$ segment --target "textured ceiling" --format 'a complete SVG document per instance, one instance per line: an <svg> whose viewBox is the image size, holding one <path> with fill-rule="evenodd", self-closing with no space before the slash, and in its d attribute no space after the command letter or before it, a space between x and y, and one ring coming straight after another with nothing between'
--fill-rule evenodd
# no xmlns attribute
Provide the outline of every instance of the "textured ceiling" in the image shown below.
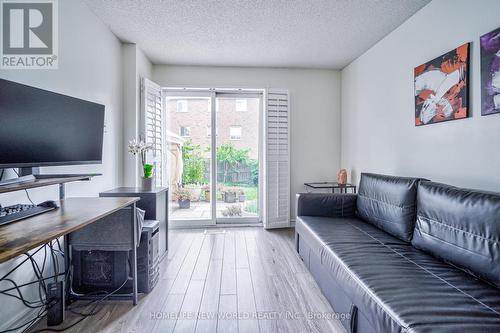
<svg viewBox="0 0 500 333"><path fill-rule="evenodd" d="M184 0L84 0L102 21L123 41L138 44L155 64L209 65L220 66L248 66L326 68L340 69L344 67L401 24L431 0Z"/></svg>

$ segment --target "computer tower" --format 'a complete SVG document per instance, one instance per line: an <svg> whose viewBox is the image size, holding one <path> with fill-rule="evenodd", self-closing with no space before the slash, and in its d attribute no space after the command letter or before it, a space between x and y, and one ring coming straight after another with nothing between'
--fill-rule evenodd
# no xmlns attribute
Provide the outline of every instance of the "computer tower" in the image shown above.
<svg viewBox="0 0 500 333"><path fill-rule="evenodd" d="M124 251L103 251L99 250L85 251L80 251L72 250L73 273L72 286L73 291L79 294L84 294L92 292L112 292L122 285L128 277L130 272L128 261L128 252Z"/></svg>
<svg viewBox="0 0 500 333"><path fill-rule="evenodd" d="M73 274L72 288L74 292L81 294L93 292L110 292L119 288L130 275L129 258L131 254L127 251L103 251L99 250L85 251L80 251L72 250ZM143 226L139 246L137 249L137 268L138 292L145 293L149 293L154 287L158 281L159 277L159 222L154 220L145 220ZM124 294L132 292L132 282L130 279L119 291L117 294Z"/></svg>

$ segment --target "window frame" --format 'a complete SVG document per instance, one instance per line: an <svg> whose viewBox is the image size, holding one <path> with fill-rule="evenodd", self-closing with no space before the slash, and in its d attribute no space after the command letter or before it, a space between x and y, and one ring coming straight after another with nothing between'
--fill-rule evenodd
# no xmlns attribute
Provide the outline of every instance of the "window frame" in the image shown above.
<svg viewBox="0 0 500 333"><path fill-rule="evenodd" d="M179 126L179 135L184 138L190 138L191 136L191 131L190 126ZM183 129L185 129L186 130L188 135L183 135Z"/></svg>
<svg viewBox="0 0 500 333"><path fill-rule="evenodd" d="M210 138L211 136L211 126L207 125L206 127L207 133L206 137ZM218 127L216 127L216 137L218 137Z"/></svg>

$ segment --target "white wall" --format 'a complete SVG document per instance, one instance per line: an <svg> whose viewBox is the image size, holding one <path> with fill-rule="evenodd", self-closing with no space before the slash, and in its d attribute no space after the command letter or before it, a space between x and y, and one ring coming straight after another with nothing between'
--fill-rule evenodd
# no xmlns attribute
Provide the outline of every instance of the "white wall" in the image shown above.
<svg viewBox="0 0 500 333"><path fill-rule="evenodd" d="M480 67L479 36L500 26L500 0L471 1L467 0L435 0L422 9L397 29L348 66L342 70L342 165L352 170L355 182L359 181L359 173L363 171L426 177L432 180L462 186L500 191L500 157L498 145L500 141L500 114L482 117L480 107ZM413 68L461 45L466 42L472 42L470 80L470 103L472 118L418 127L414 127L414 86Z"/></svg>
<svg viewBox="0 0 500 333"><path fill-rule="evenodd" d="M0 77L49 90L104 104L106 108L103 159L103 165L43 168L45 172L58 172L81 173L86 172L103 173L103 177L97 177L90 182L67 184L67 196L96 196L101 191L120 185L122 178L121 165L123 160L122 105L121 44L103 23L79 0L59 0L59 37L60 57L58 70L0 70ZM26 309L19 301L0 295L0 331L23 317ZM54 186L41 189L30 190L30 195L35 202L58 198L58 188ZM6 205L28 201L23 191L9 194L0 195L0 204ZM32 269L27 267L18 271L14 277L19 282L33 280ZM0 275L6 273L19 259L15 259L0 265ZM28 297L35 299L37 294L27 291ZM7 284L1 284L0 288L4 288Z"/></svg>
<svg viewBox="0 0 500 333"><path fill-rule="evenodd" d="M241 88L284 88L289 89L291 97L291 214L294 218L295 200L295 193L304 192L303 182L335 179L340 165L339 161L340 151L340 76L338 71L328 70L254 68L177 66L158 65L153 67L153 80L164 87L202 87Z"/></svg>
<svg viewBox="0 0 500 333"><path fill-rule="evenodd" d="M140 90L141 84L141 78L152 78L152 64L140 48L135 44L122 44L123 61L122 68L124 77L123 82L124 115L123 122L123 142L127 143L134 138L138 138L140 132L141 102L141 94ZM139 186L138 181L142 171L138 158L126 153L123 160L124 172L124 186Z"/></svg>

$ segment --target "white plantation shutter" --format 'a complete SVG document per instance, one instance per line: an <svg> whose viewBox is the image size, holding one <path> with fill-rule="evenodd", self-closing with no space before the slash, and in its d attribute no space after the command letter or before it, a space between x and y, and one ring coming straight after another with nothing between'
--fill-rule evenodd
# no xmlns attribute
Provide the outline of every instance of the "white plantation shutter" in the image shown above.
<svg viewBox="0 0 500 333"><path fill-rule="evenodd" d="M155 83L145 78L141 79L142 105L142 124L141 137L145 139L146 143L152 145L153 149L148 155L148 163L154 164L155 180L155 186L163 186L165 180L163 166L165 165L164 160L166 155L164 141L164 137L165 119L163 109L163 103L161 87Z"/></svg>
<svg viewBox="0 0 500 333"><path fill-rule="evenodd" d="M271 89L267 90L265 121L266 119L265 156L266 161L265 166L266 179L264 193L265 195L265 205L264 224L265 228L281 228L290 226L290 142L289 93L285 90L280 90Z"/></svg>

